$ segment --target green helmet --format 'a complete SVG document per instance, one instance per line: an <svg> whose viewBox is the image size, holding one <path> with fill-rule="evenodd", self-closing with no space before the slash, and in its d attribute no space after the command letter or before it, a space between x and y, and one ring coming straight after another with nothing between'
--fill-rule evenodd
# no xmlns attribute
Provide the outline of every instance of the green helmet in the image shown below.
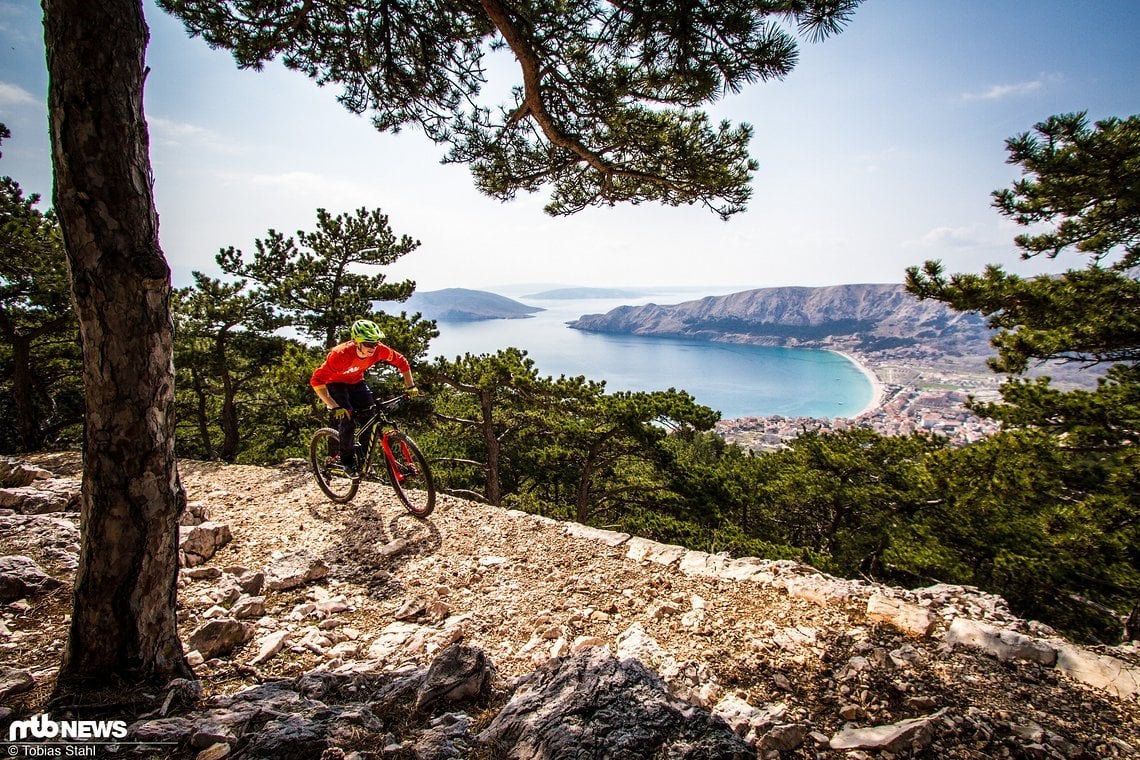
<svg viewBox="0 0 1140 760"><path fill-rule="evenodd" d="M378 343L382 341L383 337L383 333L377 324L370 320L362 320L355 321L352 325L350 330L351 338L358 343Z"/></svg>

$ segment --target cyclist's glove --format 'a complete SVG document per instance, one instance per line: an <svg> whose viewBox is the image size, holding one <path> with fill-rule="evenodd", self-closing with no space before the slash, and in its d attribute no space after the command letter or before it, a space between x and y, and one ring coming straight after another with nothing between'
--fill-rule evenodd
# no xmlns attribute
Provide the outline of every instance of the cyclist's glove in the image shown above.
<svg viewBox="0 0 1140 760"><path fill-rule="evenodd" d="M412 387L407 388L404 394L410 398L414 398L418 396L420 392L419 388L415 386L410 386Z"/></svg>
<svg viewBox="0 0 1140 760"><path fill-rule="evenodd" d="M338 420L348 419L351 415L351 411L349 409L342 407L337 407L332 410L334 418Z"/></svg>

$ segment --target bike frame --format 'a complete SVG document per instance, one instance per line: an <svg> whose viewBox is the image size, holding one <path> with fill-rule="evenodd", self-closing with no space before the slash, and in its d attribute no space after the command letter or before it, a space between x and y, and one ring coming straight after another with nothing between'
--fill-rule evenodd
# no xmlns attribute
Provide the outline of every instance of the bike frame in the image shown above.
<svg viewBox="0 0 1140 760"><path fill-rule="evenodd" d="M362 471L371 465L375 449L378 435L380 440L380 447L389 467L394 474L398 482L402 482L404 477L399 468L397 458L389 442L389 436L395 432L399 432L398 424L386 414L387 409L393 407L403 396L376 403L375 411L369 419L361 425L357 438L358 443L367 435L369 442L364 452L364 461ZM401 441L402 452L406 462L409 455L407 446Z"/></svg>
<svg viewBox="0 0 1140 760"><path fill-rule="evenodd" d="M389 434L398 430L394 428L393 430L387 430L383 431L381 438L382 449L391 467L391 471L398 482L402 483L404 479L404 473L399 466L394 453L391 448L389 441ZM404 461L410 461L411 457L408 447L404 440L400 440L401 453L403 457Z"/></svg>

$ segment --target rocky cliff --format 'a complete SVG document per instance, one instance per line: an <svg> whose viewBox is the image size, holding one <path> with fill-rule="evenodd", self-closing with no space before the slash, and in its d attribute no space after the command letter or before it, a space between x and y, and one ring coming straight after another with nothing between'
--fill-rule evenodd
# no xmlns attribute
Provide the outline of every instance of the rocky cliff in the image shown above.
<svg viewBox="0 0 1140 760"><path fill-rule="evenodd" d="M866 352L894 348L921 347L953 355L979 355L993 353L988 344L990 333L980 315L955 312L938 302L922 301L907 293L901 284L858 284L826 287L785 287L752 290L670 305L623 306L604 314L584 315L570 324L572 328L594 331L677 337L758 345L846 349Z"/></svg>
<svg viewBox="0 0 1140 760"><path fill-rule="evenodd" d="M179 631L200 682L172 682L142 716L121 703L104 717L129 722L129 733L115 757L433 760L447 758L542 760L624 758L867 760L871 758L1129 758L1140 753L1140 659L1135 646L1090 649L1076 646L1040 624L1016 618L1000 599L967 587L935 586L911 590L833 578L801 563L721 556L445 496L427 520L412 518L385 487L366 482L352 504L334 506L322 497L303 463L267 468L184 461L178 466L190 502L182 524L178 603ZM45 711L66 629L78 549L77 456L40 456L0 493L0 732Z"/></svg>

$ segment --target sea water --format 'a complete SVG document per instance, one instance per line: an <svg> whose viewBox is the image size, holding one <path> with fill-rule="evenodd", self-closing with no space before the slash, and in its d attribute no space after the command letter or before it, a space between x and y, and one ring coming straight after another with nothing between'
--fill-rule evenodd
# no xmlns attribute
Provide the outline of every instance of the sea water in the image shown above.
<svg viewBox="0 0 1140 760"><path fill-rule="evenodd" d="M873 390L870 380L858 366L839 353L817 350L752 346L683 339L589 332L570 328L565 324L584 314L602 313L622 305L677 303L711 293L689 294L675 292L623 299L538 299L496 290L528 305L544 308L532 318L437 323L441 335L432 342L428 355L453 359L464 354L493 353L508 346L525 350L541 376L583 376L591 380L605 381L607 391L649 391L673 388L689 392L697 402L720 411L723 418L779 415L830 418L856 416L871 403Z"/></svg>

